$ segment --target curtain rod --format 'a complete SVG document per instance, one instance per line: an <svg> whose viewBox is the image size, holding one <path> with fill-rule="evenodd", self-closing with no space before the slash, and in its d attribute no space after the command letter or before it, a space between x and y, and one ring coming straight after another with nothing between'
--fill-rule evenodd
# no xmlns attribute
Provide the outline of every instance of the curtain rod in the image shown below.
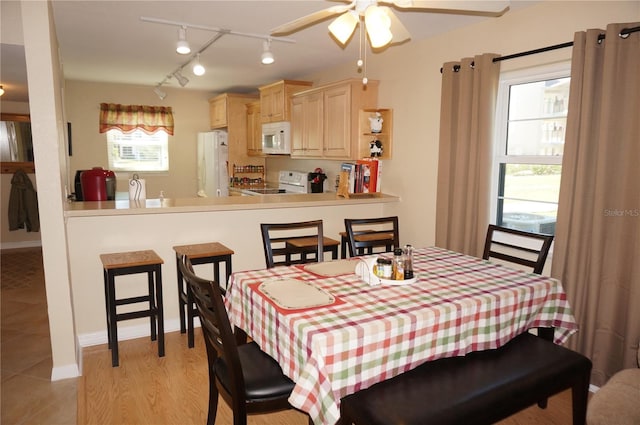
<svg viewBox="0 0 640 425"><path fill-rule="evenodd" d="M545 52L573 46L573 42L567 42L563 43L545 47L527 51L504 56L497 57L493 59L493 62L498 62L502 61ZM629 34L640 31L640 26L636 27L622 29L618 35L622 38L626 38ZM600 34L598 37L598 41L605 40L605 34ZM458 71L461 65L454 65L454 71ZM441 74L444 68L440 68Z"/></svg>

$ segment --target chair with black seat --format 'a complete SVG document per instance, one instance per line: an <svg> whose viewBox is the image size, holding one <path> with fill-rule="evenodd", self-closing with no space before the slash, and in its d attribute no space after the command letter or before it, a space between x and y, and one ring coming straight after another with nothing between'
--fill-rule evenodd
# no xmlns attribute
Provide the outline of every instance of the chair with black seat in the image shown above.
<svg viewBox="0 0 640 425"><path fill-rule="evenodd" d="M215 424L219 393L233 410L234 425L247 425L247 414L265 413L294 408L289 404L288 399L294 387L294 383L284 375L282 369L275 360L261 350L255 342L237 345L225 307L221 290L218 284L212 281L203 279L195 275L190 260L185 256L179 265L184 279L190 287L196 304L207 351L209 375L209 404L207 425Z"/></svg>
<svg viewBox="0 0 640 425"><path fill-rule="evenodd" d="M533 273L540 274L542 273L554 236L552 235L534 233L495 225L489 225L487 233L483 255L483 259L489 260L493 258L502 261L532 268Z"/></svg>
<svg viewBox="0 0 640 425"><path fill-rule="evenodd" d="M324 252L331 252L333 259L337 259L339 241L324 236L318 237L323 234L323 223L321 219L312 221L285 223L264 223L260 224L264 250L266 267L271 268L276 266L319 262L323 261Z"/></svg>
<svg viewBox="0 0 640 425"><path fill-rule="evenodd" d="M399 240L399 228L397 215L387 217L370 218L354 219L344 219L345 225L346 242L351 257L379 252L393 252L394 249L400 247Z"/></svg>

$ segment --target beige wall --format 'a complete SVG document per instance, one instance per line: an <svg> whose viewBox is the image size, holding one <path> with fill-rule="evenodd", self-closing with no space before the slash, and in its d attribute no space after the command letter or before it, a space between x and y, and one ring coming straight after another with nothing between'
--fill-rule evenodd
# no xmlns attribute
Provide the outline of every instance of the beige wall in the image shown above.
<svg viewBox="0 0 640 425"><path fill-rule="evenodd" d="M167 197L194 197L197 191L196 168L196 141L198 132L210 131L208 99L213 96L209 92L183 89L162 88L168 95L163 101L152 91L153 87L76 81L65 81L65 104L67 120L72 124L72 155L69 160L69 193L74 192L74 179L76 171L98 166L108 169L106 134L99 133L99 113L100 103L140 104L172 107L175 121L174 135L169 137L169 171L165 173L139 173L140 178L146 179L146 192L148 198L157 198L162 189ZM126 192L130 173L117 172L117 191Z"/></svg>

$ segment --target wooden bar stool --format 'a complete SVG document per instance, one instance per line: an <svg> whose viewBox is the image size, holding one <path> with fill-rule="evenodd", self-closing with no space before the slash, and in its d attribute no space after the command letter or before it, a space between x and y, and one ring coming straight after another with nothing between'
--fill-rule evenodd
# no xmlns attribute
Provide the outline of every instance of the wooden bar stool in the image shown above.
<svg viewBox="0 0 640 425"><path fill-rule="evenodd" d="M165 353L164 344L164 327L161 267L163 260L152 250L137 251L103 254L100 257L103 267L105 297L108 338L108 345L112 352L112 367L119 366L117 327L117 321L146 317L150 317L151 341L158 340L158 357L163 357ZM139 296L117 299L115 289L115 277L125 275L136 274L145 272L148 277L148 294ZM127 312L118 314L116 306L148 302L148 309Z"/></svg>
<svg viewBox="0 0 640 425"><path fill-rule="evenodd" d="M187 257L191 262L192 265L206 264L212 263L214 268L214 280L221 288L223 295L226 291L226 289L232 269L232 256L235 252L222 244L217 242L174 246L173 248L176 254L176 264L179 302L180 326L180 333L188 333L188 348L194 347L194 317L198 315L194 298L191 290L184 280L179 264L183 257ZM220 263L225 263L225 275L224 284L220 277Z"/></svg>

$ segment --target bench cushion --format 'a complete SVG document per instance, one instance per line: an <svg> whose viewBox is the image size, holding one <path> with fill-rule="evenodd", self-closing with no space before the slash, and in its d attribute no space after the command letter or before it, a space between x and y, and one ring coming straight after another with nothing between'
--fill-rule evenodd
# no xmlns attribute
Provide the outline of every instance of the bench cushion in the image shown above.
<svg viewBox="0 0 640 425"><path fill-rule="evenodd" d="M341 400L341 415L356 424L378 425L473 424L488 424L493 423L579 383L581 400L579 409L584 424L591 361L580 354L528 333L523 333L499 349L468 353L467 356L446 358L424 363L416 368L366 389L347 396Z"/></svg>

